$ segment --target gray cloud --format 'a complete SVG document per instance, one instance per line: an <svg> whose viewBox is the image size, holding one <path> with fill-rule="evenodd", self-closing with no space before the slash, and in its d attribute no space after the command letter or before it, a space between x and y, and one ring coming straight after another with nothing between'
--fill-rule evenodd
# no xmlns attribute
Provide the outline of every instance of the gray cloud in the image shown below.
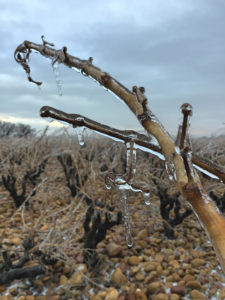
<svg viewBox="0 0 225 300"><path fill-rule="evenodd" d="M73 111L115 126L119 124L120 128L140 128L139 124L126 107L95 83L73 71L60 66L60 71L63 90L63 97L58 96L50 61L38 55L32 54L31 59L31 70L33 78L44 82L40 92L33 84L26 81L26 76L20 66L16 64L13 58L13 53L17 45L26 39L36 42L41 42L40 35L45 34L47 40L55 43L56 49L66 45L70 54L83 58L94 57L94 63L119 80L130 89L134 85L145 86L151 108L170 131L175 135L177 124L180 120L179 107L184 102L191 102L194 108L193 124L192 129L193 134L210 134L223 126L225 103L224 99L225 93L224 85L225 81L225 41L224 37L225 25L224 13L225 9L225 1L219 0L215 3L209 0L187 0L183 1L173 0L166 2L162 0L144 1L119 1L115 0L103 1L99 0L95 1L68 0L63 2L51 0L47 2L22 0L18 1L13 0L8 3L0 3L0 17L1 21L0 36L1 40L0 59L0 79L1 101L0 116L15 116L25 121L33 117L38 125L39 108L43 105L51 105L69 112Z"/></svg>

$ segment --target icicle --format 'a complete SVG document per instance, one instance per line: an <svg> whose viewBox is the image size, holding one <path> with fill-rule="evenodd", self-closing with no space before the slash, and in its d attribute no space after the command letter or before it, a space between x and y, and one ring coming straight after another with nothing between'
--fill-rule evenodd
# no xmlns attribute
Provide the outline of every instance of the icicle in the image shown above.
<svg viewBox="0 0 225 300"><path fill-rule="evenodd" d="M41 86L39 85L37 85L38 92L41 93L42 91Z"/></svg>
<svg viewBox="0 0 225 300"><path fill-rule="evenodd" d="M58 93L61 97L62 95L62 87L59 71L59 64L57 60L55 62L55 58L53 58L53 62L52 65L53 71L55 75L56 85L57 85Z"/></svg>
<svg viewBox="0 0 225 300"><path fill-rule="evenodd" d="M78 143L79 141L80 146L84 146L85 143L84 138L85 129L87 128L84 127L77 127L75 128L77 133L78 139Z"/></svg>
<svg viewBox="0 0 225 300"><path fill-rule="evenodd" d="M126 189L123 188L123 186L120 186L121 199L120 199L122 206L122 210L124 218L124 222L126 233L126 239L127 245L130 249L133 245L133 241L131 231L130 217L129 213L127 197L127 193Z"/></svg>

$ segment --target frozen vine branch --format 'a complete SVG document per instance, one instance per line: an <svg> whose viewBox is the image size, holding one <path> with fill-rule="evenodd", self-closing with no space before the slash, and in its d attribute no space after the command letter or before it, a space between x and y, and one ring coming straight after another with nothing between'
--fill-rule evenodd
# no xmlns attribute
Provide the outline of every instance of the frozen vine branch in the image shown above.
<svg viewBox="0 0 225 300"><path fill-rule="evenodd" d="M43 106L40 111L40 115L43 117L50 118L65 122L72 125L74 127L85 127L108 136L115 138L126 143L132 140L136 143L135 144L144 148L151 150L153 154L157 155L159 154L161 158L162 150L158 146L154 144L149 141L149 137L145 135L132 130L119 130L106 125L95 121L83 116L79 114L69 114L63 111L54 108L49 106ZM216 176L225 183L225 174L221 168L215 164L206 159L201 158L193 153L192 156L192 163L202 169L202 171L206 171Z"/></svg>
<svg viewBox="0 0 225 300"><path fill-rule="evenodd" d="M60 50L56 50L48 46L50 44L43 39L43 44L36 44L25 40L15 51L15 58L17 62L21 64L27 74L29 80L37 84L42 84L33 80L30 75L29 61L29 57L32 50L38 51L42 55L48 58L52 59L53 63L57 62L80 71L82 74L92 78L119 97L130 108L146 131L157 139L161 150L166 160L168 168L172 174L181 193L192 206L202 225L211 240L218 257L223 270L225 274L225 221L212 200L206 193L203 188L197 173L193 169L191 161L186 155L190 153L190 149L185 147L184 143L187 131L184 127L186 122L184 118L180 144L181 152L177 151L174 143L155 115L151 111L147 104L147 100L144 87L133 87L132 91L123 86L122 84L105 72L93 65L93 59L82 60L67 53L67 49L65 46ZM48 110L41 110L42 115ZM55 113L51 109L50 113Z"/></svg>

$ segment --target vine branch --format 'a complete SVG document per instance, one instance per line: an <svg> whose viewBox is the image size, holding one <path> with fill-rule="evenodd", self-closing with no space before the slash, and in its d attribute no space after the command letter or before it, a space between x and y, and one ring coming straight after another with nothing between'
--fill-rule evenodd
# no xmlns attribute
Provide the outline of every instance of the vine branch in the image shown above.
<svg viewBox="0 0 225 300"><path fill-rule="evenodd" d="M79 70L82 74L92 78L119 97L129 108L135 115L146 131L157 139L160 148L166 160L169 171L170 169L180 191L186 200L191 204L201 223L210 238L216 252L224 273L225 273L225 220L219 212L212 199L207 195L202 186L196 171L192 179L189 175L190 164L186 165L181 153L175 149L175 145L171 138L157 118L152 112L148 106L148 101L143 87L133 87L132 92L128 89L110 75L99 68L93 65L93 59L83 60L68 54L66 46L60 50L56 50L46 45L51 45L42 38L43 44L41 45L26 41L19 45L15 51L14 56L17 62L21 64L27 74L29 80L37 84L41 84L30 79L29 57L32 50L38 51L42 55L48 58L52 59L53 63L57 62L62 63L67 66ZM46 116L47 110L42 109L41 114ZM55 110L50 110L50 113L55 113ZM185 139L186 129L183 133ZM83 120L77 121L83 124Z"/></svg>
<svg viewBox="0 0 225 300"><path fill-rule="evenodd" d="M136 143L135 144L150 150L156 155L158 154L162 154L162 150L158 146L154 144L149 141L149 137L145 135L132 130L119 130L106 125L95 121L84 116L79 114L69 114L63 111L54 108L49 106L43 106L40 110L41 117L50 118L65 122L72 125L74 127L81 127L83 126L95 131L101 133L110 137L118 139L126 143L132 140ZM205 170L210 173L216 176L225 183L225 174L221 168L215 164L208 160L202 158L198 156L193 153L192 158L192 163L202 169L202 173Z"/></svg>

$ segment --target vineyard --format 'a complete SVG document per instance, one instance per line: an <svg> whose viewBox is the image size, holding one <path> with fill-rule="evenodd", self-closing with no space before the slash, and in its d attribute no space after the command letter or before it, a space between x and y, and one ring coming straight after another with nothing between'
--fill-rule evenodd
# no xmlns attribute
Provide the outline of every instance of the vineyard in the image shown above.
<svg viewBox="0 0 225 300"><path fill-rule="evenodd" d="M133 184L147 188L148 192L133 189L121 189L107 181L107 173L116 176L126 174L129 161L127 145L94 135L84 136L79 140L76 134L72 134L65 130L49 136L47 129L40 135L23 137L1 137L0 158L1 165L0 208L1 214L0 231L1 235L0 290L3 299L90 299L94 300L105 299L154 299L225 299L224 276L213 249L191 208L180 194L174 182L167 173L164 161L151 153L136 149L136 167L133 159ZM193 140L193 153L206 157L218 165L224 165L223 147L225 137L221 136L216 138L204 138ZM225 197L223 184L219 180L197 171L205 189L223 213ZM129 208L124 212L124 197L125 197Z"/></svg>

